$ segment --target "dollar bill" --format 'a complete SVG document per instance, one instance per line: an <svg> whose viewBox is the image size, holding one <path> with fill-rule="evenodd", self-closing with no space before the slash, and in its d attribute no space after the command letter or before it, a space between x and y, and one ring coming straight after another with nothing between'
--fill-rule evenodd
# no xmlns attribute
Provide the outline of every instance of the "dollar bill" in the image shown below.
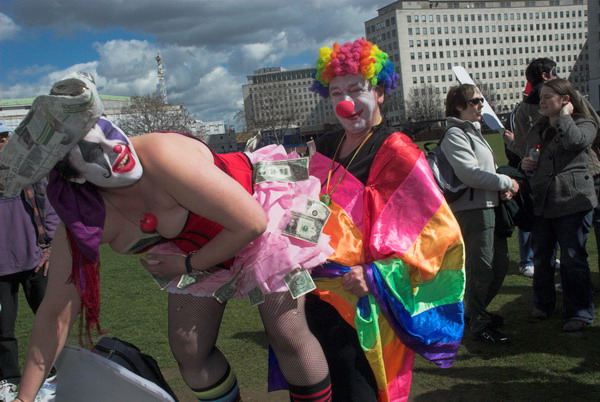
<svg viewBox="0 0 600 402"><path fill-rule="evenodd" d="M176 278L174 277L166 277L162 276L154 275L151 274L152 277L162 291L163 290Z"/></svg>
<svg viewBox="0 0 600 402"><path fill-rule="evenodd" d="M292 296L295 299L315 289L316 285L310 275L307 271L301 268L297 268L284 277L284 281L289 289Z"/></svg>
<svg viewBox="0 0 600 402"><path fill-rule="evenodd" d="M265 296L261 290L257 285L256 287L251 290L248 294L248 298L251 306L255 306L260 304L264 302L265 300Z"/></svg>
<svg viewBox="0 0 600 402"><path fill-rule="evenodd" d="M185 289L191 285L201 281L212 274L215 271L195 271L190 275L186 274L182 275L177 285L177 289Z"/></svg>
<svg viewBox="0 0 600 402"><path fill-rule="evenodd" d="M296 182L308 179L308 158L306 157L300 158L276 161L262 161L254 164L254 168L253 179L255 184L271 181Z"/></svg>
<svg viewBox="0 0 600 402"><path fill-rule="evenodd" d="M213 296L219 303L223 303L230 299L233 295L237 287L237 280L241 270L240 270L228 281L222 285L214 292Z"/></svg>
<svg viewBox="0 0 600 402"><path fill-rule="evenodd" d="M308 198L307 201L306 210L306 214L311 216L322 221L322 226L324 226L330 216L331 212L327 205L318 200Z"/></svg>
<svg viewBox="0 0 600 402"><path fill-rule="evenodd" d="M295 211L291 211L292 217L282 232L285 235L316 244L318 243L321 232L323 228L324 224L321 220L307 214Z"/></svg>

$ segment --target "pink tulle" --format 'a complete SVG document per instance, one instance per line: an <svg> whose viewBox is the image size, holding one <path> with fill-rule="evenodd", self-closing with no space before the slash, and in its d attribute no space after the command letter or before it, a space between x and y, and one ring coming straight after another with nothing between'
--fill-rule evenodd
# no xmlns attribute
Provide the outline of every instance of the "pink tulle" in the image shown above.
<svg viewBox="0 0 600 402"><path fill-rule="evenodd" d="M304 212L308 197L319 200L320 180L310 175L309 179L295 183L277 182L265 182L254 185L254 197L261 205L267 213L268 223L266 231L238 254L230 270L221 269L205 279L182 290L177 288L178 277L165 289L170 292L191 294L199 296L210 296L222 285L240 271L237 281L237 289L233 297L243 298L257 285L264 294L289 290L282 279L298 266L309 270L323 263L334 251L329 244L329 236L321 234L318 245L286 236L281 233L290 219L292 210ZM248 155L252 163L298 158L295 152L287 154L282 146L270 145ZM167 243L153 248L152 253L184 253L171 243Z"/></svg>

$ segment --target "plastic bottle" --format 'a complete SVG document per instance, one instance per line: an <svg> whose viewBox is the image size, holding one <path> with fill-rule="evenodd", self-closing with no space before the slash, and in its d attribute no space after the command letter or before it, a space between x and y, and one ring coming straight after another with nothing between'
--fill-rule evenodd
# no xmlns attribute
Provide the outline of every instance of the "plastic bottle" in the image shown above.
<svg viewBox="0 0 600 402"><path fill-rule="evenodd" d="M540 157L541 151L541 147L539 144L535 144L530 150L528 155L531 159L537 163ZM531 171L526 172L527 176L531 176L534 174L535 170Z"/></svg>

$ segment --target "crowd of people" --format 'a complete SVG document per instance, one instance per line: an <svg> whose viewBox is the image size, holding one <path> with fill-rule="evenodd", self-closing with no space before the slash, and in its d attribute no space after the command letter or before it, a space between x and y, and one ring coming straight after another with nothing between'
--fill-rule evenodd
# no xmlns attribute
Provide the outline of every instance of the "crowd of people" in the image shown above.
<svg viewBox="0 0 600 402"><path fill-rule="evenodd" d="M3 236L0 255L15 255L11 262L0 261L1 336L0 341L0 377L19 386L14 402L32 402L57 359L79 314L85 322L84 338L100 327L99 246L106 243L118 254L145 253L143 267L158 279L168 278L163 287L168 293L168 340L184 381L199 400L237 401L241 396L233 368L215 344L228 298L248 298L257 305L271 349L269 389L288 389L292 401L349 401L408 400L415 351L441 367L450 367L461 343L464 323L476 339L499 345L511 340L498 329L504 318L486 310L500 289L507 271L506 239L497 234L498 209L530 187L535 207L531 237L534 284L532 316L547 319L555 310L554 262L559 245L565 331L579 331L593 320L592 288L585 246L600 185L600 177L589 170L589 150L596 137L597 123L569 81L556 78L552 69L538 68L541 81L528 76L538 61L531 62L527 79L535 86L522 105L532 105L530 97L539 97L539 117L533 112L504 136L527 180L498 172L494 153L481 132L483 97L476 86L465 84L451 88L446 99L447 130L440 145L459 179L470 188L449 205L439 190L423 153L408 137L389 125L380 107L398 79L387 53L363 39L320 49L313 90L330 101L342 128L320 137L308 164L299 156L272 145L249 153L216 154L199 140L181 133L161 132L128 138L100 109L68 111L71 119L80 119L84 128L78 132L56 124L55 135L64 135L62 152L47 170L48 181L30 183L19 196L0 200L0 216L12 225L1 228L20 236ZM14 319L19 283L24 287L35 316L22 378L17 364ZM55 84L43 101L56 104L73 95L99 102L92 77L73 73ZM33 105L30 113L12 137L22 136L27 122L46 111ZM529 158L529 149L539 144L540 159ZM39 303L45 284L32 292L50 274L43 303ZM13 253L17 241L23 257Z"/></svg>

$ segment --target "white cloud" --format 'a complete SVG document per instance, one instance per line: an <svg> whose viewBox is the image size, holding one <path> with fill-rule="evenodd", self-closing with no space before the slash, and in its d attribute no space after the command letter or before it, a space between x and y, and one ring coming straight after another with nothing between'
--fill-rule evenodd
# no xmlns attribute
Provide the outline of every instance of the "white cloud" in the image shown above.
<svg viewBox="0 0 600 402"><path fill-rule="evenodd" d="M76 64L66 69L60 70L55 70L43 76L38 81L30 83L20 83L6 87L4 86L0 87L0 91L4 99L34 97L41 94L47 94L54 83L69 73L79 71L84 71L89 72L96 76L96 68L97 62L91 62L85 63Z"/></svg>
<svg viewBox="0 0 600 402"><path fill-rule="evenodd" d="M53 81L67 72L87 67L97 76L97 84L101 93L129 96L154 92L157 83L155 55L160 50L166 70L166 79L169 101L173 103L183 103L198 118L204 120L228 119L243 106L241 86L246 82L245 76L264 66L282 66L289 69L312 65L317 56L318 48L336 41L345 42L364 36L364 21L376 16L376 9L388 4L390 0L367 1L361 0L321 0L284 2L273 0L238 1L234 0L127 0L82 1L78 0L12 0L9 20L15 27L36 28L48 28L60 36L66 34L71 37L80 32L104 32L115 28L151 37L153 41L128 39L126 33L120 39L94 43L99 58L93 62L48 74L35 83L14 85L8 88L0 85L3 97L24 97L47 92ZM31 70L42 71L51 60L39 60L41 66L30 66Z"/></svg>
<svg viewBox="0 0 600 402"><path fill-rule="evenodd" d="M3 13L0 13L0 41L11 39L16 36L16 34L20 31L20 27L16 24L12 18Z"/></svg>

